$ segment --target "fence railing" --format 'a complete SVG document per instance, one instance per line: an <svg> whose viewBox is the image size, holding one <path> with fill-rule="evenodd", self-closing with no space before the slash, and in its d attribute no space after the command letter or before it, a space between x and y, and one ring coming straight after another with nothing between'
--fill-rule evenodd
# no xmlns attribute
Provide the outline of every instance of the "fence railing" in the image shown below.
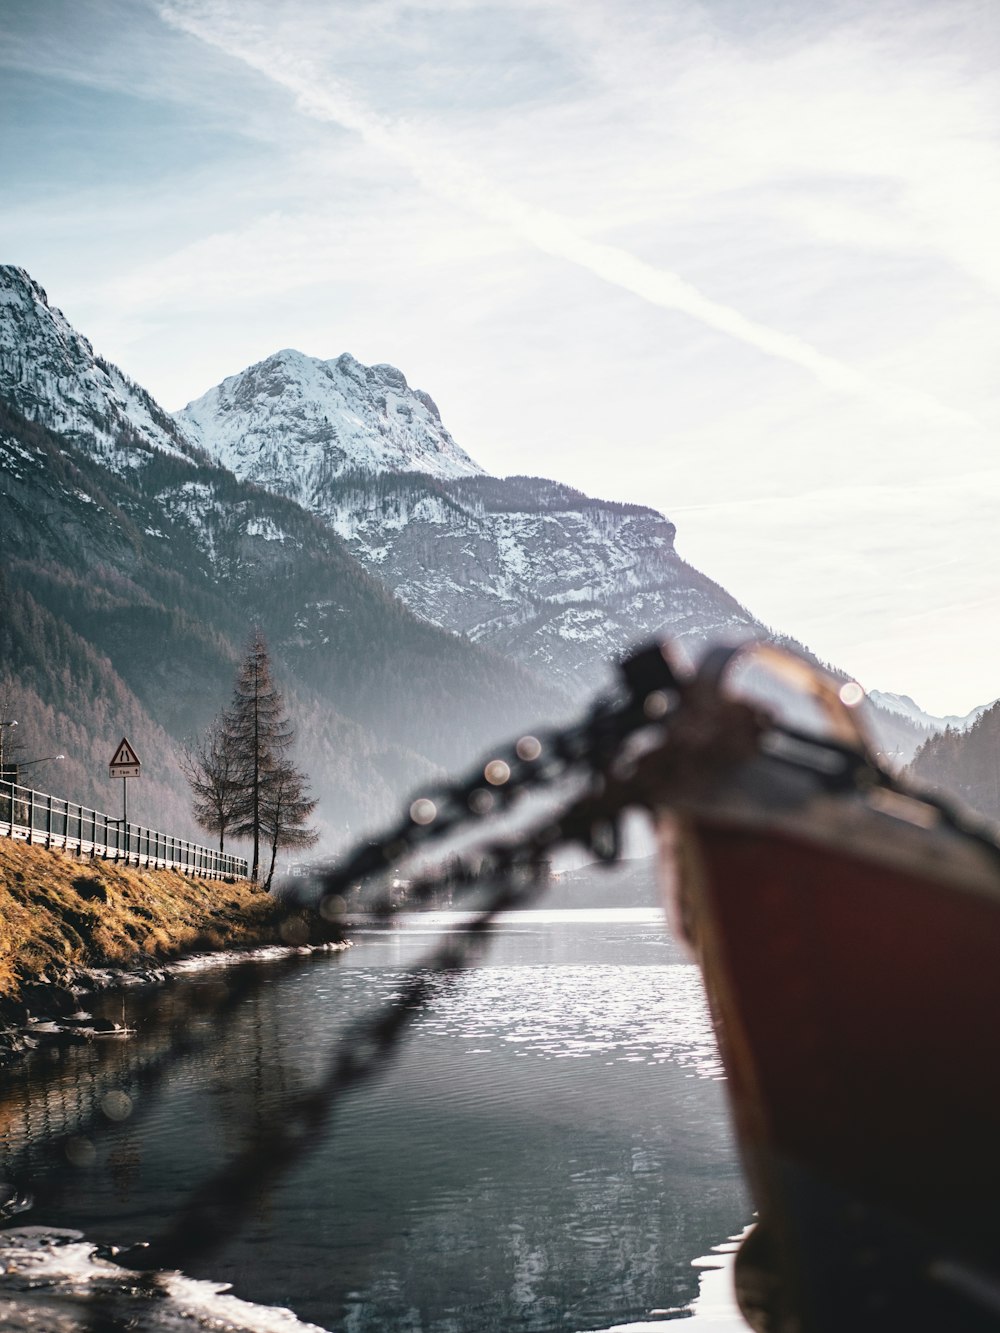
<svg viewBox="0 0 1000 1333"><path fill-rule="evenodd" d="M10 782L0 782L0 835L48 847L64 848L83 856L99 857L150 868L172 868L210 878L225 877L246 878L248 871L247 860L131 823L127 823L101 812Z"/></svg>

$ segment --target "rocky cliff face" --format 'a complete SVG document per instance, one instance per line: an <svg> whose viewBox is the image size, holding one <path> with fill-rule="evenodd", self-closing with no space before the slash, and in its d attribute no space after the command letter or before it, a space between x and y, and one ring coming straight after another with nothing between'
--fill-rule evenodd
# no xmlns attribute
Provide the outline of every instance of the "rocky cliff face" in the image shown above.
<svg viewBox="0 0 1000 1333"><path fill-rule="evenodd" d="M177 414L177 424L197 446L242 477L296 500L340 537L362 566L422 620L491 650L577 700L608 684L613 663L637 642L668 636L693 660L709 641L766 638L804 652L802 646L762 624L719 585L686 563L676 552L674 524L649 507L601 501L554 481L525 476L490 477L455 444L431 398L409 389L401 372L389 366L365 367L349 356L323 362L286 350L231 378ZM892 764L906 761L934 723L887 701L866 707L875 742Z"/></svg>
<svg viewBox="0 0 1000 1333"><path fill-rule="evenodd" d="M742 636L764 629L720 587L684 563L674 551L674 525L650 508L599 502L559 484L536 478L472 478L455 482L418 478L356 478L326 492L320 511L366 567L420 616L500 651L573 689L589 690L605 678L605 668L637 641L660 633L695 645L721 635Z"/></svg>
<svg viewBox="0 0 1000 1333"><path fill-rule="evenodd" d="M363 565L422 619L499 651L578 694L605 680L608 665L634 643L659 633L694 647L718 636L744 637L767 630L719 586L686 564L674 551L674 525L651 508L599 501L556 482L535 477L489 477L452 441L431 399L409 390L401 373L388 366L364 367L346 355L328 363L285 351L231 378L176 415L178 424L207 454L245 478L302 503L338 534Z"/></svg>

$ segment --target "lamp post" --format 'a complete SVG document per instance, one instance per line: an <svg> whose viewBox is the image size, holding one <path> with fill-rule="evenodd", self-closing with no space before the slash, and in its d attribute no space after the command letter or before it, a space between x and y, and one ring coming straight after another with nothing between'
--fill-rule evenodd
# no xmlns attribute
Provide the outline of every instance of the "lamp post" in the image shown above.
<svg viewBox="0 0 1000 1333"><path fill-rule="evenodd" d="M33 766L64 760L66 755L60 754L54 756L50 756L33 760L26 761L23 763L17 764L14 768L18 775L23 768Z"/></svg>

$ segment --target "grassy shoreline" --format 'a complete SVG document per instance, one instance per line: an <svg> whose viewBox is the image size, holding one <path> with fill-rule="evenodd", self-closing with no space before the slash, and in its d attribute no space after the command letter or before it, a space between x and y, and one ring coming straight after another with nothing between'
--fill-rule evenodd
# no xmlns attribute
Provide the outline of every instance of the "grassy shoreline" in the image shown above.
<svg viewBox="0 0 1000 1333"><path fill-rule="evenodd" d="M65 995L90 969L111 968L126 971L151 968L192 953L242 948L274 943L303 944L323 938L317 918L290 911L248 881L194 879L172 870L142 870L98 859L82 860L66 852L0 839L0 1027L15 1031L28 1017L65 1012ZM17 1048L0 1040L0 1061L7 1050Z"/></svg>

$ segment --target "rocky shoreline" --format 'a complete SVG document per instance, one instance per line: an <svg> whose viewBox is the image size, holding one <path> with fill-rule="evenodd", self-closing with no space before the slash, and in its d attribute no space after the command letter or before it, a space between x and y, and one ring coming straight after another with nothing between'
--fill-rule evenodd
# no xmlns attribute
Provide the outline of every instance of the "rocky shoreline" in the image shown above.
<svg viewBox="0 0 1000 1333"><path fill-rule="evenodd" d="M18 1001L0 1000L0 1068L14 1059L43 1045L100 1039L126 1039L132 1032L125 1024L93 1016L85 1007L89 996L144 986L161 985L186 972L211 967L230 967L246 961L266 961L293 953L305 954L320 951L338 951L350 947L349 940L295 945L276 941L253 948L232 948L219 951L186 955L168 963L150 961L128 968L82 968L67 974L62 983L50 982L27 983Z"/></svg>

